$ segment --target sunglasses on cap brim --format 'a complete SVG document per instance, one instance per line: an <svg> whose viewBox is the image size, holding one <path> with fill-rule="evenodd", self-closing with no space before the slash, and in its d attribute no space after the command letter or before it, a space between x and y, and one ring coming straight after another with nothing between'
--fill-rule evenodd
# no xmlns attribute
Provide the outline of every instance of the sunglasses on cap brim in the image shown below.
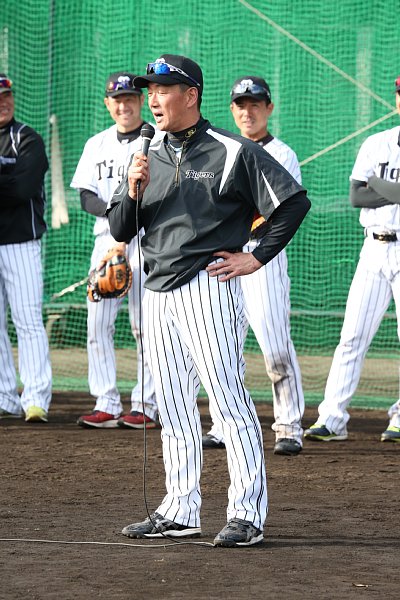
<svg viewBox="0 0 400 600"><path fill-rule="evenodd" d="M231 94L239 94L250 93L254 95L261 95L270 98L270 94L268 90L264 87L254 83L250 84L247 82L241 82L233 87Z"/></svg>
<svg viewBox="0 0 400 600"><path fill-rule="evenodd" d="M0 88L6 89L10 89L11 91L12 86L12 82L10 79L6 78L0 78Z"/></svg>
<svg viewBox="0 0 400 600"><path fill-rule="evenodd" d="M195 87L200 87L200 84L194 79L181 69L170 64L162 60L158 60L148 64L146 70L146 74L167 75L174 75L176 72L193 82L197 86Z"/></svg>
<svg viewBox="0 0 400 600"><path fill-rule="evenodd" d="M134 90L139 92L141 91L140 89L135 87L133 81L134 80L130 78L126 78L121 81L110 81L107 85L106 91L108 92L124 90Z"/></svg>

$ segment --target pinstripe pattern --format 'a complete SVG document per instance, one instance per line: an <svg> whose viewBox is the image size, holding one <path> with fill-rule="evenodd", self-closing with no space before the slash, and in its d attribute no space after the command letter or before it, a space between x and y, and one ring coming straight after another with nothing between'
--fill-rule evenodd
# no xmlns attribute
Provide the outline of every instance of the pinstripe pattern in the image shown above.
<svg viewBox="0 0 400 600"><path fill-rule="evenodd" d="M400 242L383 243L372 238L373 233L393 231L399 235L400 227L400 205L388 203L388 205L374 209L365 207L360 210L360 223L367 231L368 236L365 240L360 255L360 259L349 292L339 344L335 351L326 386L324 398L318 409L319 414L318 423L325 424L328 429L340 435L346 433L349 416L347 408L358 385L365 356L392 298L395 300L398 328L398 335L400 340ZM361 146L349 179L366 182L373 175L398 185L398 174L400 167L399 126L369 136ZM396 401L389 410L390 424L400 428L400 401Z"/></svg>
<svg viewBox="0 0 400 600"><path fill-rule="evenodd" d="M290 282L287 271L287 253L283 251L264 267L253 273L241 278L241 282L244 298L246 316L264 356L267 373L272 383L274 415L275 421L272 426L277 438L295 438L300 444L302 439L301 419L304 413L304 396L302 386L300 369L290 333L290 300L289 296ZM250 242L243 250L251 252L256 248L256 242Z"/></svg>
<svg viewBox="0 0 400 600"><path fill-rule="evenodd" d="M167 493L157 511L169 519L189 526L200 526L200 478L202 463L201 424L196 401L201 381L209 398L211 415L225 435L230 479L227 519L236 517L251 521L257 528L262 528L267 512L267 494L261 429L252 400L244 386L245 365L242 356L245 328L241 287L238 279L223 283L214 278L210 278L206 271L201 271L190 283L163 294L146 289L144 299L145 342L148 346L149 361L155 384L161 422Z"/></svg>
<svg viewBox="0 0 400 600"><path fill-rule="evenodd" d="M123 409L117 384L116 361L114 344L115 322L124 298L104 299L96 304L87 300L88 316L88 335L87 339L88 359L88 376L90 393L96 398L95 410L99 410L117 416L121 414ZM141 291L139 285L139 260L137 239L135 237L127 247L128 258L132 269L132 286L128 294L129 317L133 334L137 342L137 383L131 393L131 409L142 412L142 356L141 349L142 343L139 328L139 321L143 288L144 274L142 274ZM143 398L145 409L145 414L154 420L157 415L157 409L154 390L154 385L148 368L146 356L144 356L143 381ZM91 270L98 264L110 247L116 244L109 232L96 237L91 259Z"/></svg>
<svg viewBox="0 0 400 600"><path fill-rule="evenodd" d="M359 381L365 356L392 298L395 298L397 319L400 324L400 243L383 243L366 237L360 258L349 292L339 345L336 348L326 386L324 399L318 409L319 415L318 422L325 424L328 429L340 435L346 432L346 426L349 419L347 408L357 388ZM400 410L399 403L395 403L389 411L393 425L400 426ZM400 339L399 324L398 333Z"/></svg>
<svg viewBox="0 0 400 600"><path fill-rule="evenodd" d="M277 440L281 438L293 438L301 444L303 430L301 424L305 406L300 370L295 350L290 333L290 281L287 270L287 256L284 249L279 255L259 270L241 278L246 318L252 329L263 354L267 373L272 383L274 416L275 421L272 426ZM283 165L296 180L301 184L301 174L297 156L289 146L277 138L273 138L264 147L279 163ZM209 434L218 440L223 440L222 432L214 422ZM243 248L243 252L253 252L258 243L252 240Z"/></svg>
<svg viewBox="0 0 400 600"><path fill-rule="evenodd" d="M2 367L0 371L0 407L10 412L19 413L22 408L25 412L29 406L38 406L48 411L51 400L51 371L48 342L42 319L42 302L43 288L41 254L41 241L33 240L28 242L0 245L0 354ZM6 305L10 306L12 319L18 336L18 364L23 390L20 401L17 393L15 369L6 327Z"/></svg>

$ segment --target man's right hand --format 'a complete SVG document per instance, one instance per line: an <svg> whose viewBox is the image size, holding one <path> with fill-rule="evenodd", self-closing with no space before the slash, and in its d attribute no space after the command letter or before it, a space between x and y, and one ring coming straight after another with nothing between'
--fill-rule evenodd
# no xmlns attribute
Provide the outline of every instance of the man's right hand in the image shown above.
<svg viewBox="0 0 400 600"><path fill-rule="evenodd" d="M150 180L148 161L148 157L138 150L134 155L128 170L128 183L129 187L128 194L134 201L141 198ZM140 183L139 197L137 197L137 185L139 181Z"/></svg>

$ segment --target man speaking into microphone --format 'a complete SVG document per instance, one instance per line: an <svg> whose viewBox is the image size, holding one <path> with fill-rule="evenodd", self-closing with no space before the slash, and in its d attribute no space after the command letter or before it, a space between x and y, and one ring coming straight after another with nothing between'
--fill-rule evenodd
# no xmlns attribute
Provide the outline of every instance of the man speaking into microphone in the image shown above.
<svg viewBox="0 0 400 600"><path fill-rule="evenodd" d="M144 337L150 369L153 376L162 432L163 455L166 473L166 495L151 517L124 527L122 533L132 538L173 537L196 537L201 534L200 515L201 502L200 479L202 464L202 430L196 402L201 381L209 399L211 416L224 433L230 479L226 524L213 541L216 546L248 546L262 542L264 524L267 514L267 489L261 428L252 400L244 385L245 368L243 354L245 323L239 277L254 272L280 252L294 235L311 205L305 191L284 168L259 146L240 136L212 126L200 113L204 78L198 64L184 56L164 54L147 66L146 74L135 78L134 85L148 90L148 104L158 128L166 133L163 140L149 148L149 157L143 152L136 153L124 180L116 191L107 211L112 236L121 241L131 239L142 226L145 232L142 241L146 277L143 305ZM240 252L249 237L252 220L257 210L267 221L262 240L253 253Z"/></svg>

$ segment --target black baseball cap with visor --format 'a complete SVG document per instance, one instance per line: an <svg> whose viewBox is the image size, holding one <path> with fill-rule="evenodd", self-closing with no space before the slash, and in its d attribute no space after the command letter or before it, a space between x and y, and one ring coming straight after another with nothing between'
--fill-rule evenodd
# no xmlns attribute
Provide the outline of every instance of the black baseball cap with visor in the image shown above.
<svg viewBox="0 0 400 600"><path fill-rule="evenodd" d="M163 85L174 85L182 83L198 89L200 97L202 95L203 87L203 77L201 68L196 62L184 56L171 54L163 54L153 62L147 64L146 75L136 77L134 83L141 88L148 87L149 83L157 83Z"/></svg>
<svg viewBox="0 0 400 600"><path fill-rule="evenodd" d="M13 83L9 77L8 78L6 74L0 72L0 93L9 92L11 92L13 88Z"/></svg>
<svg viewBox="0 0 400 600"><path fill-rule="evenodd" d="M134 84L134 80L137 75L123 71L111 73L106 82L105 93L105 97L115 97L124 94L128 94L141 95L142 91L139 87Z"/></svg>
<svg viewBox="0 0 400 600"><path fill-rule="evenodd" d="M233 102L240 98L251 98L265 101L268 105L271 101L271 94L269 86L264 79L254 76L243 76L235 81L231 89L231 102Z"/></svg>

